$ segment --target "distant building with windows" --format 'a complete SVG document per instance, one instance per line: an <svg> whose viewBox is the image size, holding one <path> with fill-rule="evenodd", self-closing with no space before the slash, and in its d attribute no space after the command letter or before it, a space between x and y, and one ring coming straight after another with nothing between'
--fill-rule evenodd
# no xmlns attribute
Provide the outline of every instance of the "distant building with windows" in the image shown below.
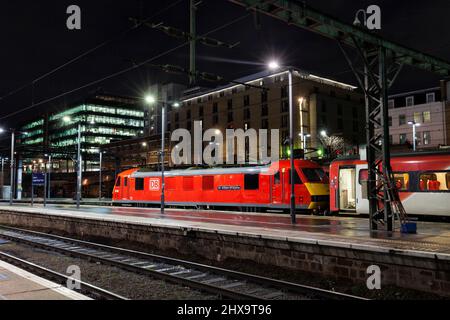
<svg viewBox="0 0 450 320"><path fill-rule="evenodd" d="M416 141L417 149L434 149L448 144L446 116L446 90L440 87L436 87L392 95L389 98L389 114L390 140L392 145L403 145L408 144L413 145L413 130L412 123L419 124L416 127Z"/></svg>
<svg viewBox="0 0 450 320"><path fill-rule="evenodd" d="M83 100L63 108L59 111L42 115L20 127L20 131L27 133L18 136L17 150L26 172L33 171L38 157L43 157L47 154L52 156L52 172L74 172L74 157L76 153L78 140L78 124L81 129L81 146L83 157L84 171L94 171L99 169L99 148L103 145L113 142L137 137L144 135L144 111L142 103L139 99L105 94L95 94Z"/></svg>

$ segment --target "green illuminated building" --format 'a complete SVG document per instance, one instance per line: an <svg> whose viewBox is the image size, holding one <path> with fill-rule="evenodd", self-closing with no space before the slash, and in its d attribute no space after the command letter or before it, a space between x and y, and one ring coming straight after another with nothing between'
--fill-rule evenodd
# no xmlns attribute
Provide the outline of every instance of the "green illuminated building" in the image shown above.
<svg viewBox="0 0 450 320"><path fill-rule="evenodd" d="M18 143L18 149L27 171L33 170L33 160L36 164L38 158L49 154L54 158L53 170L63 172L73 172L73 160L77 150L78 134L78 125L81 129L81 144L83 155L85 171L99 170L98 153L101 146L113 142L138 137L143 134L144 126L144 111L142 105L138 99L108 95L98 94L57 112L43 115L22 126L19 130L27 133L20 136Z"/></svg>

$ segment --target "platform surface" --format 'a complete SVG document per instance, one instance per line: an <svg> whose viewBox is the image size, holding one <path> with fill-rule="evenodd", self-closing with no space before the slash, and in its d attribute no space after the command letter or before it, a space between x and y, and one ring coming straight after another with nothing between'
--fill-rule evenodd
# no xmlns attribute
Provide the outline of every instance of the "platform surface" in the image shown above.
<svg viewBox="0 0 450 320"><path fill-rule="evenodd" d="M39 277L5 262L0 260L0 300L91 300L90 298L61 286L45 279Z"/></svg>
<svg viewBox="0 0 450 320"><path fill-rule="evenodd" d="M297 225L292 226L289 216L284 214L254 213L244 213L217 211L206 211L179 209L166 209L165 214L161 215L159 208L112 207L83 206L78 210L72 205L51 205L45 208L41 206L18 205L10 206L0 203L0 210L36 213L40 214L64 216L71 216L88 219L135 223L156 226L219 233L297 242L373 251L386 253L394 250L398 253L416 256L450 260L450 223L418 222L418 234L402 234L397 231L390 235L383 232L370 233L368 218L352 217L320 217L297 215Z"/></svg>

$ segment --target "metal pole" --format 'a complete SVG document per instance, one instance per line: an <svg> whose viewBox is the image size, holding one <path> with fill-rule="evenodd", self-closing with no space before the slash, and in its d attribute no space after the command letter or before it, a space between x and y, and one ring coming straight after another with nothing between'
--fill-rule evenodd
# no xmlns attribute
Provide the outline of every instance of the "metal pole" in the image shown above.
<svg viewBox="0 0 450 320"><path fill-rule="evenodd" d="M416 125L415 123L411 126L413 126L413 150L416 151Z"/></svg>
<svg viewBox="0 0 450 320"><path fill-rule="evenodd" d="M11 207L13 205L14 185L14 174L15 166L14 151L15 137L15 133L16 132L12 131L11 136L11 155L10 174L10 188L11 186L10 193L10 203Z"/></svg>
<svg viewBox="0 0 450 320"><path fill-rule="evenodd" d="M102 196L102 151L100 150L99 158L100 162L99 169L99 200L101 200Z"/></svg>
<svg viewBox="0 0 450 320"><path fill-rule="evenodd" d="M290 129L289 147L290 149L290 171L291 189L290 206L290 210L291 220L292 224L296 224L296 220L295 207L296 207L295 200L295 187L294 174L295 170L294 159L294 134L293 99L293 73L291 68L289 71L289 107Z"/></svg>
<svg viewBox="0 0 450 320"><path fill-rule="evenodd" d="M392 170L391 167L390 144L389 134L390 134L388 123L389 114L388 103L388 89L386 63L386 48L379 48L379 83L381 90L380 94L382 123L386 125L383 126L383 147L382 145L383 158L382 167L383 173L387 179L390 179ZM389 196L388 186L384 186L383 190L384 196L384 218L386 223L387 231L393 231L393 217L391 204L389 200L388 202Z"/></svg>
<svg viewBox="0 0 450 320"><path fill-rule="evenodd" d="M191 37L190 44L190 68L189 83L191 87L195 85L196 81L196 26L196 10L195 1L197 0L190 0L190 33Z"/></svg>
<svg viewBox="0 0 450 320"><path fill-rule="evenodd" d="M52 161L52 157L53 156L49 155L49 160L48 177L48 183L47 181L48 187L48 194L47 198L50 199L51 197L51 177Z"/></svg>
<svg viewBox="0 0 450 320"><path fill-rule="evenodd" d="M47 204L46 190L47 192L47 169L45 169L44 178L44 190L43 194L44 200L43 204L45 208Z"/></svg>
<svg viewBox="0 0 450 320"><path fill-rule="evenodd" d="M81 176L82 172L81 155L81 125L82 124L78 123L78 129L77 150L77 179L76 200L76 206L78 210L80 208L81 192L81 182L82 178Z"/></svg>
<svg viewBox="0 0 450 320"><path fill-rule="evenodd" d="M165 150L165 105L163 101L162 105L161 126L162 131L161 132L162 139L161 137L161 214L164 214L165 204L165 183L164 170Z"/></svg>

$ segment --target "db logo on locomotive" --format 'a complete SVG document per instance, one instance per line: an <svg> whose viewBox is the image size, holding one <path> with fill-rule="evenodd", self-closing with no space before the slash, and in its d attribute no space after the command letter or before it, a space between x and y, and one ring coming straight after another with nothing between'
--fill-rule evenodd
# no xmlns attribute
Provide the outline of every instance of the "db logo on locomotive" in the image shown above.
<svg viewBox="0 0 450 320"><path fill-rule="evenodd" d="M159 179L151 179L150 182L150 191L159 191L160 189L160 183Z"/></svg>

